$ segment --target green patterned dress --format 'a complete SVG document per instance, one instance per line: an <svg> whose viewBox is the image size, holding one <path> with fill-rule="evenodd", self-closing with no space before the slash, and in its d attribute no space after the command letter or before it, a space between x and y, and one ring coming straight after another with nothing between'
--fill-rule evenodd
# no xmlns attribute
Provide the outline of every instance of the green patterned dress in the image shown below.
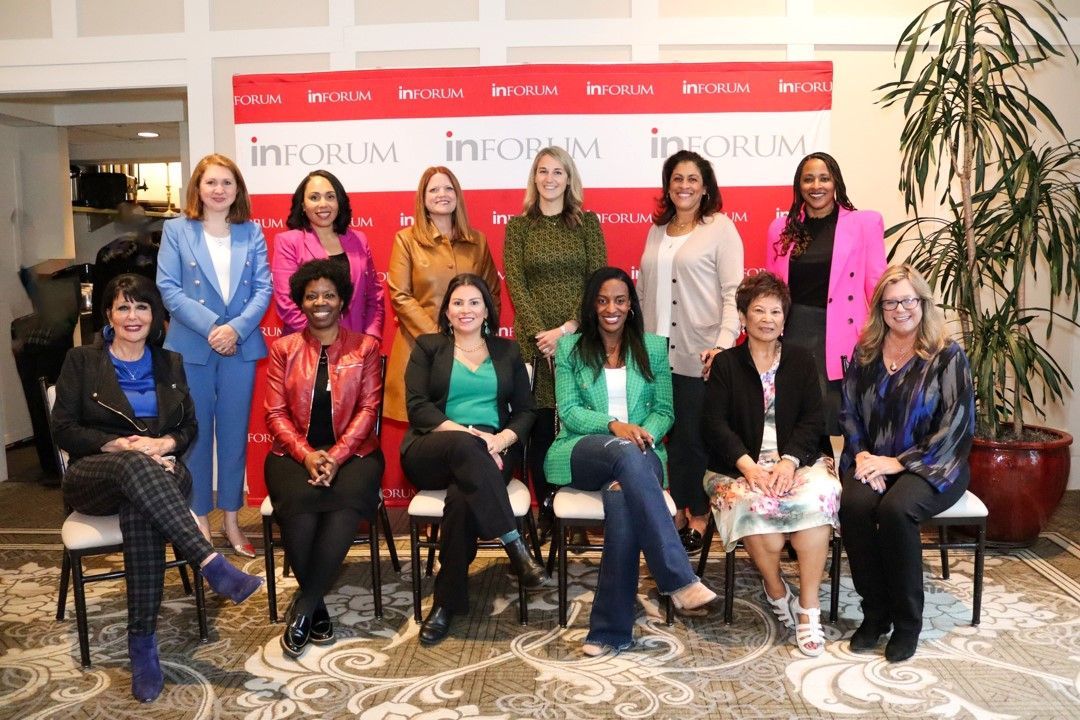
<svg viewBox="0 0 1080 720"><path fill-rule="evenodd" d="M536 371L535 396L537 408L555 408L554 381L548 362L535 362L538 355L534 337L538 332L557 327L568 320L577 318L586 279L597 269L606 265L606 249L598 218L593 212L584 212L580 226L574 229L568 228L560 216L514 217L508 222L504 245L504 262L506 282L515 310L514 331L524 361L534 364Z"/></svg>

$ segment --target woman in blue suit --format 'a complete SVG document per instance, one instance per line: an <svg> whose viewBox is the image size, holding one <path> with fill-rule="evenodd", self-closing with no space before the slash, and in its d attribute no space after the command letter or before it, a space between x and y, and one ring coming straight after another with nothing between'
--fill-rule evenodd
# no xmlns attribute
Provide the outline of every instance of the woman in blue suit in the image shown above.
<svg viewBox="0 0 1080 720"><path fill-rule="evenodd" d="M544 461L548 482L589 491L601 490L605 517L604 543L599 578L583 652L590 656L602 654L608 647L617 651L631 646L640 557L642 553L661 593L669 595L677 609L690 610L707 604L717 597L694 574L664 498L666 454L662 440L673 424L672 381L665 338L644 332L641 307L631 278L620 268L604 267L594 272L587 281L579 312L579 332L558 340L555 365L556 401L560 430Z"/></svg>
<svg viewBox="0 0 1080 720"><path fill-rule="evenodd" d="M254 558L254 549L240 529L236 517L242 502L249 415L257 360L268 354L259 324L271 301L272 287L265 240L260 227L250 220L250 198L237 164L223 155L210 154L197 163L187 187L185 215L165 222L158 262L157 282L171 319L164 347L182 354L195 407L199 431L186 460L193 477L192 506L204 535L210 539L208 514L214 505L212 447L217 437L218 505L224 512L224 531L236 554Z"/></svg>

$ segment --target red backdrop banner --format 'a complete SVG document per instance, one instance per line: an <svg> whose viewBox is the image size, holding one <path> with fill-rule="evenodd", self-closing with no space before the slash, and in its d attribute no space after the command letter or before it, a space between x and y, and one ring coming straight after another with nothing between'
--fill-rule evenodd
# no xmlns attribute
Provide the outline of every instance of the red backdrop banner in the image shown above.
<svg viewBox="0 0 1080 720"><path fill-rule="evenodd" d="M546 65L358 71L233 77L237 160L252 195L254 218L264 228L272 257L274 236L284 230L292 191L309 171L321 168L337 174L348 191L354 211L353 227L365 232L384 280L394 233L412 223L413 197L421 172L430 165L447 165L460 177L471 224L487 235L498 267L502 267L503 226L520 211L529 167L539 149L558 144L575 157L585 188L585 208L599 214L611 264L626 268L634 278L657 197L663 160L680 149L696 150L714 164L726 213L734 222L744 241L746 272L755 273L763 263L765 230L791 204L791 182L797 161L808 152L828 149L832 85L831 62L801 63L709 63L609 65ZM260 366L253 403L247 460L248 502L256 506L266 494L261 469L271 441L263 419L264 369ZM384 424L383 449L388 462L383 491L388 505L405 505L413 492L401 475L397 451L405 426L392 421ZM262 330L270 342L282 333L275 310L268 311ZM511 338L513 313L505 287L501 335ZM384 351L388 353L396 321L388 302Z"/></svg>

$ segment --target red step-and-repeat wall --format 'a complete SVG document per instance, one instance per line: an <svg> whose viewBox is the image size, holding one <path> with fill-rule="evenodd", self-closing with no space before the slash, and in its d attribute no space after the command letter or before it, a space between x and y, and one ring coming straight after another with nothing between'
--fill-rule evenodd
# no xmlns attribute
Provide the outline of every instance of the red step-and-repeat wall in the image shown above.
<svg viewBox="0 0 1080 720"><path fill-rule="evenodd" d="M528 172L537 151L552 144L565 148L577 163L585 189L585 208L599 214L611 264L626 268L635 279L653 207L660 192L663 159L682 149L694 150L713 162L725 209L744 241L746 272L755 272L763 263L767 224L789 208L795 164L808 152L829 149L832 67L830 62L599 65L543 65L358 71L234 77L235 156L252 195L255 220L263 227L272 256L274 235L284 231L292 192L308 171L323 168L338 176L349 193L354 212L353 227L365 233L379 269L386 269L394 233L411 224L417 181L427 166L450 166L461 182L471 224L487 235L497 264L501 269L504 225L521 210ZM262 417L264 370L260 367L250 427L247 467L250 504L257 505L266 494L261 469L271 442ZM405 426L391 421L384 424L383 448L388 463L383 485L388 506L406 504L413 491L401 475L397 450ZM282 333L275 310L269 310L261 328L270 343ZM505 286L501 335L512 337L512 309ZM384 351L388 353L396 321L388 301Z"/></svg>

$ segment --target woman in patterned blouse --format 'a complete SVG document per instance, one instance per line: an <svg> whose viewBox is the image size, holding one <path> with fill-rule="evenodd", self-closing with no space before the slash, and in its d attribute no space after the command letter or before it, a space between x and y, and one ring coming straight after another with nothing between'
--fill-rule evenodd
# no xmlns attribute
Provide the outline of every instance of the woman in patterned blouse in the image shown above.
<svg viewBox="0 0 1080 720"><path fill-rule="evenodd" d="M839 516L854 585L862 599L863 621L850 640L852 652L874 651L881 636L894 629L885 649L885 659L896 663L914 655L922 625L923 590L919 523L953 505L965 493L969 480L968 458L974 430L974 403L969 364L963 350L946 336L943 314L934 304L929 284L912 266L906 264L889 268L879 280L870 305L870 315L855 351L855 361L845 374L842 391L841 424L846 442L841 464L843 487Z"/></svg>
<svg viewBox="0 0 1080 720"><path fill-rule="evenodd" d="M555 406L554 383L551 363L559 337L578 331L577 309L588 277L607 262L603 235L596 214L582 210L583 192L579 173L571 156L562 148L552 146L540 151L533 162L527 182L523 213L508 222L504 246L505 277L515 311L514 329L523 360L534 365L535 377L536 418L531 435L528 457L535 495L541 504L540 527L545 536L550 530L553 516L550 501L555 488L545 480L544 459L555 435Z"/></svg>

